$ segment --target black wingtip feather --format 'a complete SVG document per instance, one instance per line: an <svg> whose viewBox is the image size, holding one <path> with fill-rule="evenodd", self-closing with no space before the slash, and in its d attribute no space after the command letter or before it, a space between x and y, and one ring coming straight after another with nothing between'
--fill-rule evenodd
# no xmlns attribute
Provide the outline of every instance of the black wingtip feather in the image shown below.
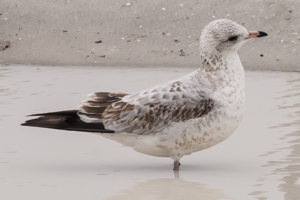
<svg viewBox="0 0 300 200"><path fill-rule="evenodd" d="M29 115L27 115L31 117L32 116L72 116L76 117L77 115L78 110L67 110L65 111L52 112L46 113L41 113Z"/></svg>
<svg viewBox="0 0 300 200"><path fill-rule="evenodd" d="M71 110L67 111L64 111L48 113L44 113L31 115L29 116L41 116L39 117L34 119L28 120L21 124L23 126L28 126L44 128L58 129L63 130L74 131L93 132L110 133L114 133L114 131L105 129L104 125L101 123L88 123L81 121L77 114L77 110Z"/></svg>

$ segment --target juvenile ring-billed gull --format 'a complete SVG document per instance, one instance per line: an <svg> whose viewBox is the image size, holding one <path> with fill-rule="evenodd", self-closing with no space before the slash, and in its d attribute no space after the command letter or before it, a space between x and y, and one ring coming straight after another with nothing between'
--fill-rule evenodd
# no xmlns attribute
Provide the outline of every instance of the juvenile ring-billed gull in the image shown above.
<svg viewBox="0 0 300 200"><path fill-rule="evenodd" d="M137 151L149 155L163 157L171 157L174 161L174 170L179 170L179 161L182 156L214 146L229 137L238 126L242 119L245 108L245 79L244 70L237 53L238 49L251 38L267 36L263 31L249 31L232 21L225 19L219 19L208 24L204 29L200 38L200 68L193 72L181 78L157 85L149 89L131 94L102 92L93 93L88 95L88 99L82 102L78 109L65 111L37 114L30 116L39 116L38 118L26 121L23 125L77 131L94 132L125 145L132 147Z"/></svg>

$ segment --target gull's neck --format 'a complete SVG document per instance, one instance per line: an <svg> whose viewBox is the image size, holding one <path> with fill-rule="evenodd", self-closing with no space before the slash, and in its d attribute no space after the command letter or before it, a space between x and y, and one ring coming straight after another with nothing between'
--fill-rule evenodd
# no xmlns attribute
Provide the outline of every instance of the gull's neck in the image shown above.
<svg viewBox="0 0 300 200"><path fill-rule="evenodd" d="M226 71L229 69L229 65L236 65L237 63L240 64L240 60L238 55L237 52L229 52L221 53L214 51L210 52L200 51L201 67L203 69L208 72L215 71Z"/></svg>
<svg viewBox="0 0 300 200"><path fill-rule="evenodd" d="M200 48L201 69L202 69L208 73L219 73L217 72L233 73L239 75L244 75L244 69L242 65L239 57L237 53L237 51L231 51L219 52L216 50L207 49L203 48Z"/></svg>
<svg viewBox="0 0 300 200"><path fill-rule="evenodd" d="M222 87L225 85L229 86L238 85L244 88L245 76L243 67L238 56L237 52L229 52L223 53L213 52L207 53L200 50L201 61L201 65L199 69L194 72L193 76L201 85L205 85L211 88L217 88Z"/></svg>

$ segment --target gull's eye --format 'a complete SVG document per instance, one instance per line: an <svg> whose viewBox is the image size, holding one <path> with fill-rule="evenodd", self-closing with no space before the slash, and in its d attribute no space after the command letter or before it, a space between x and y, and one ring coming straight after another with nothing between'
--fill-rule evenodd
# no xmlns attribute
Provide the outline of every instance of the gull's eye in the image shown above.
<svg viewBox="0 0 300 200"><path fill-rule="evenodd" d="M233 41L237 40L238 36L233 36L229 38L228 41Z"/></svg>

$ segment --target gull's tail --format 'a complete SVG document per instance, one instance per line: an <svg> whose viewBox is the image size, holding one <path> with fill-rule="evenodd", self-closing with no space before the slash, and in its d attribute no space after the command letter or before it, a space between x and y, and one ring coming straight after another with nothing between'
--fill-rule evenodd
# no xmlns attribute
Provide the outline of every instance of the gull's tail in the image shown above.
<svg viewBox="0 0 300 200"><path fill-rule="evenodd" d="M47 113L35 114L29 116L38 116L38 118L33 119L25 121L22 125L24 126L28 126L45 128L58 129L72 131L96 132L109 133L114 133L114 131L110 130L106 130L103 124L101 123L87 123L82 121L77 114L78 110L66 110L68 111L63 111Z"/></svg>

